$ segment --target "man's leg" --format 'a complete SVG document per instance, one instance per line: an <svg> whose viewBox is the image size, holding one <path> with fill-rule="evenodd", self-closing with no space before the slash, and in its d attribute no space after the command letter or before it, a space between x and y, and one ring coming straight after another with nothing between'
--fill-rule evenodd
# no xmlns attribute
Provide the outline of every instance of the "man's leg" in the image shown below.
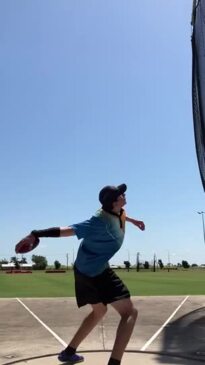
<svg viewBox="0 0 205 365"><path fill-rule="evenodd" d="M71 341L68 346L73 348L76 349L79 345L87 336L97 324L103 317L107 311L107 306L102 303L97 303L99 304L95 304L91 305L93 310L92 311L83 321L81 325Z"/></svg>
<svg viewBox="0 0 205 365"><path fill-rule="evenodd" d="M110 361L109 361L108 365L115 364L120 364L123 354L128 343L134 328L138 313L136 308L134 308L132 301L128 298L111 303L111 304L116 311L120 314L121 318L120 322L118 326L115 341L111 355Z"/></svg>
<svg viewBox="0 0 205 365"><path fill-rule="evenodd" d="M76 354L76 350L79 345L92 330L102 318L105 314L107 310L107 306L101 303L96 304L92 305L92 311L83 321L81 325L71 341L65 350L64 350L58 355L58 359L63 362L68 362L71 364L73 364L81 362L84 360L83 356Z"/></svg>

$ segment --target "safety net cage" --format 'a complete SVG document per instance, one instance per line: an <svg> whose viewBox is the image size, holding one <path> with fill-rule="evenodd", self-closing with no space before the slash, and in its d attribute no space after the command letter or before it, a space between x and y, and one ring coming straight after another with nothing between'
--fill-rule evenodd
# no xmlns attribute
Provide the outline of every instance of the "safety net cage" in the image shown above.
<svg viewBox="0 0 205 365"><path fill-rule="evenodd" d="M203 187L205 192L205 0L193 0L192 25L193 29L192 36L192 94L193 116L194 129L195 139L196 151L201 178Z"/></svg>

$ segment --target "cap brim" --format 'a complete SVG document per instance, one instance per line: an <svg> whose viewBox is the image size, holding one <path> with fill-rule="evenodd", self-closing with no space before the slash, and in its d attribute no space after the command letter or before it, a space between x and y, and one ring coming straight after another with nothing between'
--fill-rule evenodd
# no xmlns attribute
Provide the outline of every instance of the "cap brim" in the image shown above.
<svg viewBox="0 0 205 365"><path fill-rule="evenodd" d="M122 184L118 186L117 187L117 188L120 194L124 194L126 192L127 188L126 184Z"/></svg>

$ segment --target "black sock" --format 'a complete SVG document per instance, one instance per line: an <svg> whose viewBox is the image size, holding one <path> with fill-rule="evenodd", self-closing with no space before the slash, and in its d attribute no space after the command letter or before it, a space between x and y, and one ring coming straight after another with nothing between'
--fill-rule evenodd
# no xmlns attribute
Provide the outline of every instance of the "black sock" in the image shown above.
<svg viewBox="0 0 205 365"><path fill-rule="evenodd" d="M68 355L74 355L76 353L76 349L70 346L67 346L67 348L65 350Z"/></svg>
<svg viewBox="0 0 205 365"><path fill-rule="evenodd" d="M120 365L121 363L121 361L113 358L110 358L108 364L109 365Z"/></svg>

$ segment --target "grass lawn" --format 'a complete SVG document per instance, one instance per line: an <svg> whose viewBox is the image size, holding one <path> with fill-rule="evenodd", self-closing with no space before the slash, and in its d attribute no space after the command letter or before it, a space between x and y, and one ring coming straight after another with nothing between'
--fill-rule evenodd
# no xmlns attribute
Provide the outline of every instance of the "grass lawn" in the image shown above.
<svg viewBox="0 0 205 365"><path fill-rule="evenodd" d="M139 272L133 271L127 272L123 270L116 270L117 273L123 280L128 287L132 295L142 296L161 295L205 295L205 272L202 270L173 271L144 272ZM72 271L56 274L55 273L47 274L43 271L33 271L33 274L7 274L3 272L0 273L0 298L23 297L71 297L75 295L74 288L74 280Z"/></svg>

